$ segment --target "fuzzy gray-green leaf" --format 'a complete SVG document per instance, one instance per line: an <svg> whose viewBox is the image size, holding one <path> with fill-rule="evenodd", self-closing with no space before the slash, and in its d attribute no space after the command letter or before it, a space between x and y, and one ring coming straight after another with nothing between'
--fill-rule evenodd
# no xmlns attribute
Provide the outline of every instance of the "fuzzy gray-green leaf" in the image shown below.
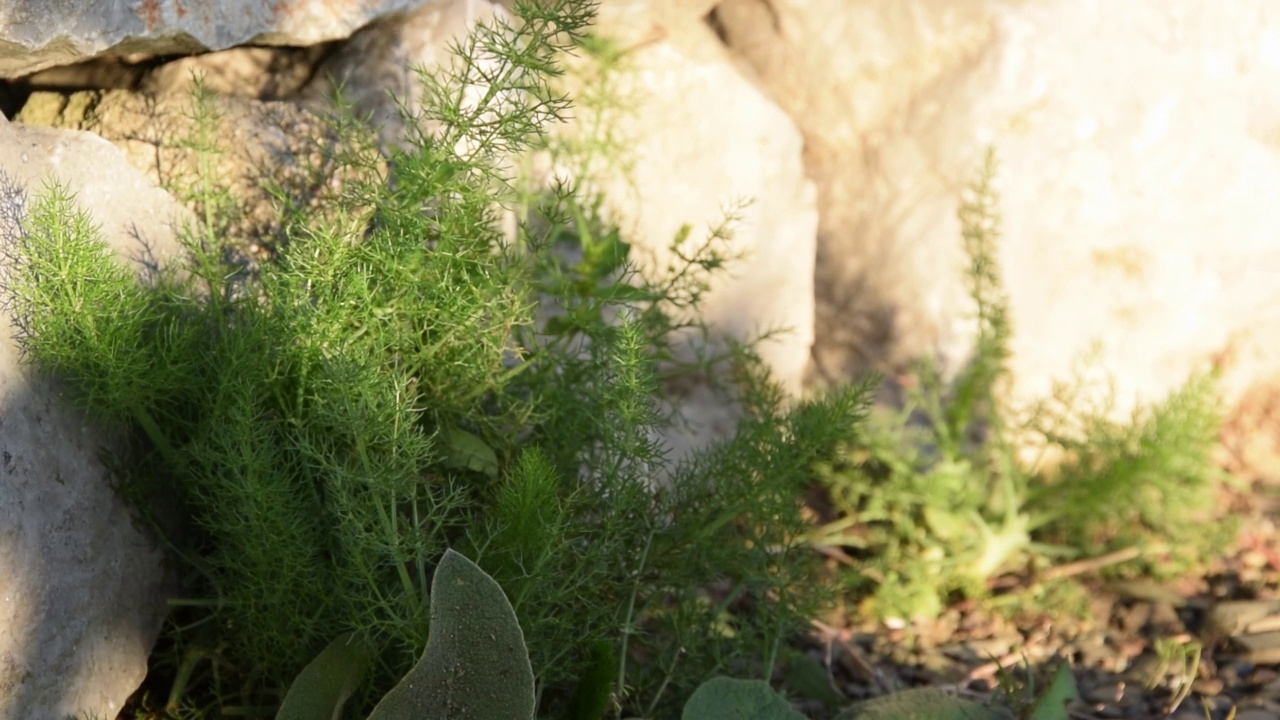
<svg viewBox="0 0 1280 720"><path fill-rule="evenodd" d="M1006 709L986 706L967 700L950 696L936 688L916 688L895 693L859 703L838 715L836 720L1012 720L1013 716Z"/></svg>
<svg viewBox="0 0 1280 720"><path fill-rule="evenodd" d="M461 555L449 549L436 570L431 592L431 629L427 647L418 663L379 703L367 720L526 720L534 717L534 679L522 632L514 612L500 586L480 568Z"/></svg>
<svg viewBox="0 0 1280 720"><path fill-rule="evenodd" d="M794 710L787 701L765 683L757 680L746 680L718 677L703 683L687 702L682 712L682 720L805 720L805 716Z"/></svg>

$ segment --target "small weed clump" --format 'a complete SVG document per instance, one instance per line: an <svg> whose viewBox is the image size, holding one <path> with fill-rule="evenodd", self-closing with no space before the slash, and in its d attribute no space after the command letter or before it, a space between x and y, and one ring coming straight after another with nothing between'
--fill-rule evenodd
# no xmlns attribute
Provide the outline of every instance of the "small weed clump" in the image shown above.
<svg viewBox="0 0 1280 720"><path fill-rule="evenodd" d="M1002 573L1043 565L1045 560L1130 549L1138 561L1112 570L1160 574L1183 569L1209 556L1232 532L1228 522L1213 521L1209 514L1217 472L1210 457L1220 422L1212 374L1197 375L1157 405L1137 409L1128 424L1109 420L1106 406L1080 407L1080 385L1061 385L1051 399L1038 404L1021 418L1001 397L1007 374L1011 329L995 253L999 236L994 152L989 150L982 171L959 211L966 255L968 291L976 306L978 336L973 358L952 383L946 383L933 363L921 363L908 390L911 402L899 413L875 414L836 455L821 462L817 468L839 517L814 534L815 543L843 547L864 563L851 582L871 594L877 613L905 617L937 615L949 596L985 597L988 581ZM1038 451L1036 460L1026 464L1018 455L1026 447ZM1061 458L1055 468L1043 460Z"/></svg>
<svg viewBox="0 0 1280 720"><path fill-rule="evenodd" d="M803 544L803 494L812 464L863 419L868 389L857 385L789 407L747 345L686 365L674 362L673 329L701 329L697 301L724 262L722 227L702 241L678 238L677 263L663 272L642 276L628 259L630 247L567 186L519 203L506 170L569 105L550 88L562 55L579 44L595 8L581 1L517 2L518 24L481 27L455 49L464 60L451 71L422 75L427 116L411 118L409 140L385 161L368 131L349 112L335 115L327 170L346 178L320 213L280 192L282 229L271 259L250 276L230 266L219 235L227 205L207 164L192 191L201 222L184 233L188 261L141 283L122 265L104 260L105 244L65 188L51 184L34 202L21 235L7 249L7 300L26 359L65 382L69 396L96 419L134 429L131 453L117 459L123 490L145 515L183 573L183 591L154 662L150 711L181 717L272 711L295 674L335 638L354 633L375 650L374 669L348 710L361 714L413 665L429 638L429 579L447 549L474 559L510 597L531 653L541 717L671 717L698 684L716 672L768 679L783 647L825 599L812 553ZM727 375L745 416L735 436L677 464L653 439L671 422L655 400L663 377L686 372ZM197 91L193 147L205 153L216 113ZM500 232L498 207L527 207L514 239Z"/></svg>

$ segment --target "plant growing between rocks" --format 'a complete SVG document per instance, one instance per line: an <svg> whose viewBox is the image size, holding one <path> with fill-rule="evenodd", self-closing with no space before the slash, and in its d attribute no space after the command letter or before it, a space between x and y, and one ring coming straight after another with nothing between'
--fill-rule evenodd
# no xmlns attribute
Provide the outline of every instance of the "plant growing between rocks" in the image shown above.
<svg viewBox="0 0 1280 720"><path fill-rule="evenodd" d="M568 110L568 99L552 89L563 54L583 46L592 8L584 2L520 3L517 26L481 28L456 49L466 61L447 73L422 75L426 107L388 163L359 119L341 110L330 120L334 142L317 173L344 180L319 207L278 188L282 224L273 259L247 274L226 251L224 235L235 212L208 161L186 191L201 219L185 236L189 260L143 283L104 257L105 247L63 187L47 185L7 253L6 285L26 359L65 381L71 398L101 420L133 428L133 451L117 460L123 492L137 503L184 576L184 589L153 665L152 695L138 715L273 714L297 674L338 638L358 638L370 651L371 670L353 690L346 715L362 718L413 666L432 636L430 579L449 549L473 558L508 596L528 645L540 718L676 717L703 680L721 674L769 680L785 646L830 593L818 581L809 541L855 549L883 614L934 613L952 592L981 596L993 575L1060 556L1145 544L1147 570L1195 558L1213 543L1193 521L1213 478L1207 454L1216 426L1210 378L1197 379L1129 424L1110 423L1101 411L1078 414L1067 391L1018 424L999 394L1011 335L993 251L997 233L992 158L961 213L980 333L975 360L953 384L922 365L913 408L926 422L865 426L867 385L847 387L809 402L787 404L747 345L687 362L675 339L707 335L697 309L711 278L733 260L723 251L733 223L674 238L674 264L649 274L637 271L622 233L601 219L596 202L567 185L533 197L513 186L512 165L541 143L540 132ZM735 436L677 464L653 438L675 420L658 409L664 379L722 377L746 415ZM800 503L817 466L843 519L812 535ZM1067 457L1055 470L1019 464L1016 450L1029 432ZM204 159L214 154L210 98L197 90L191 146ZM511 239L498 230L501 207L517 207L518 230Z"/></svg>
<svg viewBox="0 0 1280 720"><path fill-rule="evenodd" d="M867 387L849 386L817 400L788 405L747 345L687 366L672 365L672 328L702 328L696 310L710 274L721 270L726 227L677 241L677 264L654 275L641 275L628 260L629 246L562 185L544 197L511 243L498 231L497 207L513 200L507 165L569 108L548 84L585 32L595 8L582 1L517 2L517 24L481 27L455 49L463 61L447 73L422 75L426 110L411 123L407 145L385 162L351 114L336 114L330 168L347 179L323 209L291 202L282 188L282 230L273 259L248 275L230 264L219 236L228 210L208 162L193 189L202 221L183 234L189 258L142 281L110 258L96 230L63 186L46 184L6 253L6 297L26 360L64 381L70 398L97 419L133 429L130 453L115 459L122 490L138 507L182 574L184 588L153 664L152 694L137 713L188 717L275 712L295 675L334 639L349 634L371 647L371 670L355 689L346 713L360 717L411 668L431 637L429 580L446 550L457 549L490 574L509 597L529 647L541 718L672 717L700 682L716 673L769 679L782 647L825 598L804 534L801 500L811 465L864 417ZM735 436L677 464L652 439L672 419L657 411L658 378L680 372L728 375L745 416ZM216 118L196 95L197 148ZM578 251L570 261L560 246L569 229ZM540 320L537 303L555 311Z"/></svg>
<svg viewBox="0 0 1280 720"><path fill-rule="evenodd" d="M1129 550L1132 561L1112 572L1169 574L1204 560L1230 537L1231 523L1210 518L1215 481L1220 477L1210 457L1220 422L1212 374L1195 375L1159 404L1137 408L1128 424L1110 420L1107 403L1083 404L1083 380L1060 384L1052 396L1020 414L1004 397L1011 329L995 251L999 235L994 150L988 149L982 169L960 209L968 289L976 310L978 334L973 360L948 384L931 361L919 364L908 389L909 402L901 412L876 414L836 455L817 466L838 517L813 535L815 543L846 548L865 565L855 570L852 585L871 595L876 612L887 617L937 616L952 595L986 598L988 582L1004 572L1042 568L1055 559ZM1024 449L1033 450L1030 463L1019 455Z"/></svg>

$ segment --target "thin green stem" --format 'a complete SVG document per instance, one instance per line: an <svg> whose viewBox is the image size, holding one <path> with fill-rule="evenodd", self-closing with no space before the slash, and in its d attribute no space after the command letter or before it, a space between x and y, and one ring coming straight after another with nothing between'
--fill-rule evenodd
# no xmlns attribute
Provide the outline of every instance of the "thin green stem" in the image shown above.
<svg viewBox="0 0 1280 720"><path fill-rule="evenodd" d="M132 415L172 469L181 468L184 464L182 458L169 441L168 437L142 405L134 400L130 404L130 411Z"/></svg>
<svg viewBox="0 0 1280 720"><path fill-rule="evenodd" d="M618 697L623 697L625 693L625 683L628 647L630 635L634 632L632 623L633 623L636 600L638 594L641 576L644 572L651 546L656 530L651 529L646 538L645 544L635 576L635 581L632 585L623 626L623 635L619 661L619 670L617 688Z"/></svg>

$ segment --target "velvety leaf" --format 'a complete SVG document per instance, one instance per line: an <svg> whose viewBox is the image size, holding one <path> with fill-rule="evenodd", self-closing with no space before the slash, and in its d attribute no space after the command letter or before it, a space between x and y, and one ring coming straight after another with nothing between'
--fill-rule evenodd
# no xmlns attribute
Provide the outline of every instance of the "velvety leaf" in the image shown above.
<svg viewBox="0 0 1280 720"><path fill-rule="evenodd" d="M355 639L353 633L345 633L334 640L303 669L292 683L276 715L276 720L336 720L340 718L343 706L354 691L370 664L372 657L367 645Z"/></svg>
<svg viewBox="0 0 1280 720"><path fill-rule="evenodd" d="M1006 709L986 706L971 701L950 696L936 688L919 688L902 691L863 702L845 710L837 716L837 720L1013 720L1013 715Z"/></svg>
<svg viewBox="0 0 1280 720"><path fill-rule="evenodd" d="M531 720L535 708L534 679L522 632L514 611L499 585L473 562L449 549L436 570L431 590L431 629L427 646L418 663L379 703L367 720Z"/></svg>
<svg viewBox="0 0 1280 720"><path fill-rule="evenodd" d="M761 681L716 677L702 684L688 700L683 710L682 720L805 720L805 716L793 709L785 698L776 693L769 685Z"/></svg>

